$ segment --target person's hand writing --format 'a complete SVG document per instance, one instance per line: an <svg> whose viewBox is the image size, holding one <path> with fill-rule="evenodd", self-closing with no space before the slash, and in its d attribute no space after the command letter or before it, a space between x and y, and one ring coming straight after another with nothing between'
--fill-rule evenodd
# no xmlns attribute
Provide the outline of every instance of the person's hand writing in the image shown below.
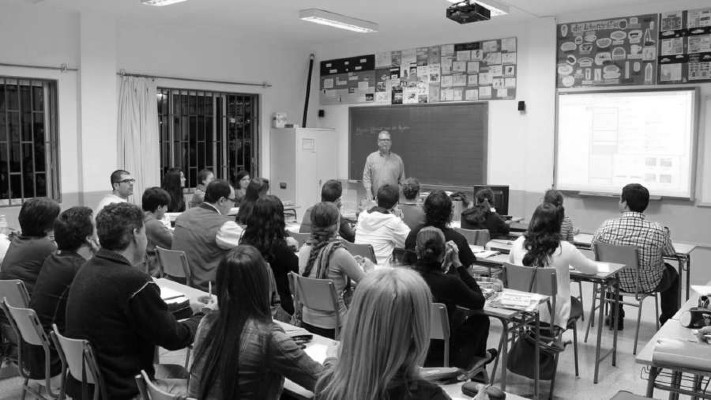
<svg viewBox="0 0 711 400"><path fill-rule="evenodd" d="M354 257L356 261L363 271L367 273L368 272L374 270L375 266L375 264L369 259L360 255L355 255Z"/></svg>

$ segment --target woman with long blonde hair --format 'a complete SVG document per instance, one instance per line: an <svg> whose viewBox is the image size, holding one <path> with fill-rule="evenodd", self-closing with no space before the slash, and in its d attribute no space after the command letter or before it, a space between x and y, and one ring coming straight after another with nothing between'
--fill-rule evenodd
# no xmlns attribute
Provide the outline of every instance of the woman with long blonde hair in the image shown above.
<svg viewBox="0 0 711 400"><path fill-rule="evenodd" d="M406 399L450 399L439 386L421 379L418 370L426 356L429 343L431 294L424 280L415 271L399 268L372 271L357 286L343 331L337 360L327 364L328 368L317 382L315 392L317 400Z"/></svg>

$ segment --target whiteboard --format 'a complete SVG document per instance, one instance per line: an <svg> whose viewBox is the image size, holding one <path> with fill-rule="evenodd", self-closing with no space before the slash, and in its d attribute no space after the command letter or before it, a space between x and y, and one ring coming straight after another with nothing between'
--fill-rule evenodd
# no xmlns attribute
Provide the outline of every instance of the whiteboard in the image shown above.
<svg viewBox="0 0 711 400"><path fill-rule="evenodd" d="M696 89L675 89L676 90L628 91L568 92L558 94L555 180L557 189L601 194L619 194L623 186L629 183L639 183L648 188L652 196L692 198L693 194L697 93Z"/></svg>

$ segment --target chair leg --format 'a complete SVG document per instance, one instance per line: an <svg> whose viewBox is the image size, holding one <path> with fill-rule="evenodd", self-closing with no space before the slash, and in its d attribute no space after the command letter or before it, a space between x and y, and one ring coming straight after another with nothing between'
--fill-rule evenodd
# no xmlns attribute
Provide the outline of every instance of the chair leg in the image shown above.
<svg viewBox="0 0 711 400"><path fill-rule="evenodd" d="M552 400L554 391L557 372L557 368L558 364L559 356L560 353L556 353L555 357L554 355L554 360L555 368L553 376L551 380L550 387L549 396L549 400Z"/></svg>
<svg viewBox="0 0 711 400"><path fill-rule="evenodd" d="M23 384L21 400L25 400L27 391L29 390L28 383L29 385L29 378L25 378L25 380ZM22 368L19 364L18 367L18 368Z"/></svg>
<svg viewBox="0 0 711 400"><path fill-rule="evenodd" d="M184 367L187 371L188 369L190 359L191 349L192 346L188 346L186 349L186 352L185 365Z"/></svg>
<svg viewBox="0 0 711 400"><path fill-rule="evenodd" d="M582 281L578 281L579 287L579 299L581 304L581 308L584 310L583 294ZM581 318L583 322L584 320L584 311L581 315Z"/></svg>
<svg viewBox="0 0 711 400"><path fill-rule="evenodd" d="M659 294L657 293L654 294L655 303L656 317L655 321L657 330L661 329L660 328L660 322L659 320L660 316L659 305Z"/></svg>
<svg viewBox="0 0 711 400"><path fill-rule="evenodd" d="M578 352L578 347L577 328L577 324L576 322L573 326L574 353L575 371L575 376L579 378L579 373Z"/></svg>
<svg viewBox="0 0 711 400"><path fill-rule="evenodd" d="M641 316L643 303L643 299L638 302L638 314L636 330L635 335L635 340L633 350L633 355L636 355L637 346L638 342L639 331L641 322ZM618 321L614 321L615 324Z"/></svg>
<svg viewBox="0 0 711 400"><path fill-rule="evenodd" d="M596 302L598 294L598 285L596 282L593 286L593 290L592 303L591 307L585 335L584 342L587 343L589 333L591 326L594 327L595 314L596 306Z"/></svg>

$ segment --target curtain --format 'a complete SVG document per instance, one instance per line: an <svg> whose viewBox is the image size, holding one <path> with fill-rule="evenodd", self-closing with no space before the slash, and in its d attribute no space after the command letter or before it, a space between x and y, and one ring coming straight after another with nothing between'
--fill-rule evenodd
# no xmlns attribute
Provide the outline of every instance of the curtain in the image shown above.
<svg viewBox="0 0 711 400"><path fill-rule="evenodd" d="M156 86L152 79L122 76L119 93L118 116L118 162L119 168L129 171L136 180L131 201L136 204L140 204L143 192L147 187L160 186L160 177L159 124L157 108L157 91Z"/></svg>

